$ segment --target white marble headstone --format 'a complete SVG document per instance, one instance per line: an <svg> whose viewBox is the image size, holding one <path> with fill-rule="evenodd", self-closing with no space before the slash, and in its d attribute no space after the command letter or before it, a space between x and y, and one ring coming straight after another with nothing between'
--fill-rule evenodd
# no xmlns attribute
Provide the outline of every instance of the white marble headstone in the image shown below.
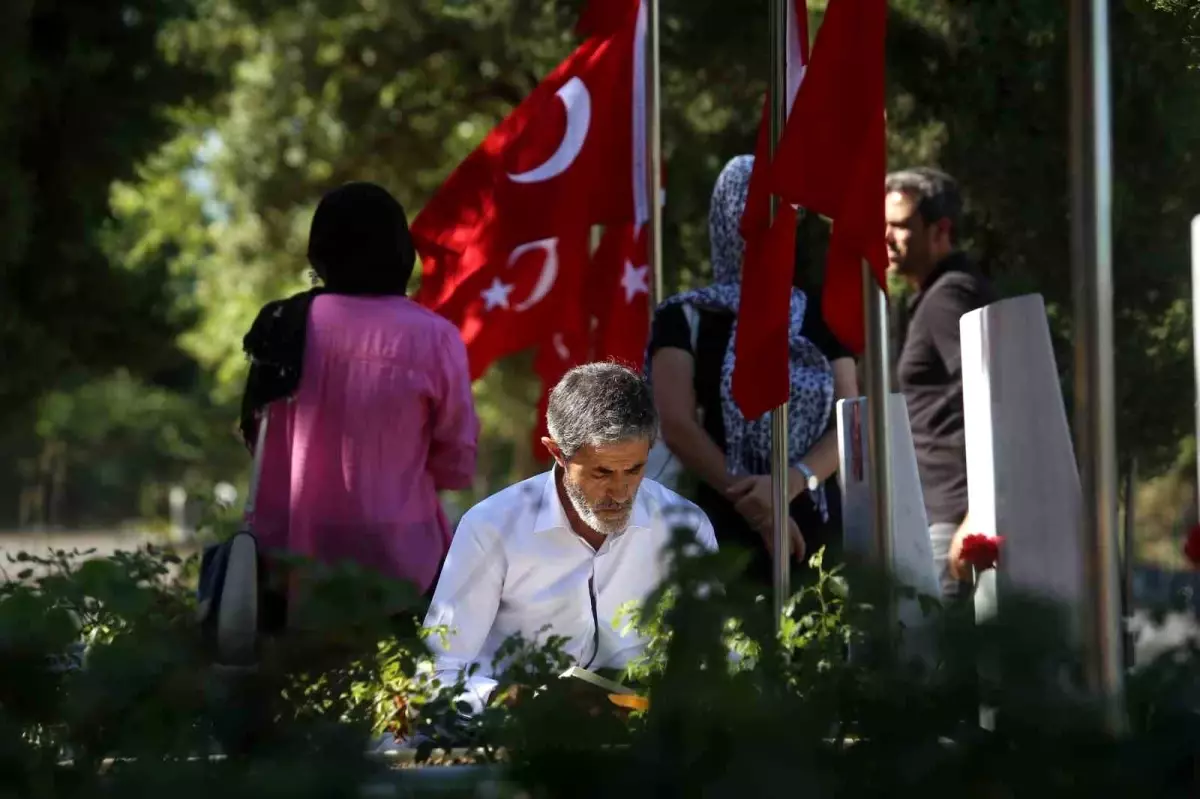
<svg viewBox="0 0 1200 799"><path fill-rule="evenodd" d="M960 323L971 528L981 533L1004 536L999 569L986 572L976 591L976 616L982 620L999 612L1004 593L1009 589L1065 604L1070 612L1081 607L1084 582L1080 529L1081 487L1042 296L1026 295L1004 300L964 315ZM1079 613L1069 612L1069 618L1078 619Z"/></svg>
<svg viewBox="0 0 1200 799"><path fill-rule="evenodd" d="M890 503L892 522L892 573L898 581L929 597L939 598L940 588L936 573L905 399L902 394L891 394L889 405L890 438L893 481L893 495ZM842 491L844 548L846 555L874 561L875 549L872 516L872 496L867 444L868 433L867 398L840 400L837 406L839 453L839 484ZM916 601L902 602L897 610L899 620L909 631L924 627L929 620Z"/></svg>
<svg viewBox="0 0 1200 799"><path fill-rule="evenodd" d="M179 542L184 541L188 535L187 501L188 497L186 489L180 485L171 486L168 494L169 514L172 540Z"/></svg>

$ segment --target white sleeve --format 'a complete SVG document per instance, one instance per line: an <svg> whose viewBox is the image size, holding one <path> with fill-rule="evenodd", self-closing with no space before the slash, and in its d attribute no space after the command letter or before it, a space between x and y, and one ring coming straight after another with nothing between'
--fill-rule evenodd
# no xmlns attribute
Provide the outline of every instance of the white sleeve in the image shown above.
<svg viewBox="0 0 1200 799"><path fill-rule="evenodd" d="M688 546L684 551L685 557L693 557L718 552L718 546L713 525L707 515L700 509L693 505L689 505L684 513L678 514L676 524L690 528L693 533L694 544ZM702 597L707 596L712 587L702 584L698 589L698 595Z"/></svg>
<svg viewBox="0 0 1200 799"><path fill-rule="evenodd" d="M445 637L435 632L429 635L427 642L435 656L434 673L442 685L454 685L463 670L476 661L493 625L499 605L506 567L505 557L498 533L488 525L475 522L469 513L461 522L454 536L425 621L425 628L447 627ZM489 676L490 664L480 664L481 668L467 682L468 693L461 697L477 712L481 711L497 682Z"/></svg>
<svg viewBox="0 0 1200 799"><path fill-rule="evenodd" d="M698 507L691 503L687 503L668 507L663 512L663 520L669 531L678 528L690 529L693 534L694 540L699 549L708 552L718 552L718 546L713 525L705 513ZM689 547L690 554L700 554L700 552Z"/></svg>
<svg viewBox="0 0 1200 799"><path fill-rule="evenodd" d="M718 551L718 546L715 534L715 530L709 518L701 511L701 522L696 529L696 539L698 544L709 552L714 552Z"/></svg>

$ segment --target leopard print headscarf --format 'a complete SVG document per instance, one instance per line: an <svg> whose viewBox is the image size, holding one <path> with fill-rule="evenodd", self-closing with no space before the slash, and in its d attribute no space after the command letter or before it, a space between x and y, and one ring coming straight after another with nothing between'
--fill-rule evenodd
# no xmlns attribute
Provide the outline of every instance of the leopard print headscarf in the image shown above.
<svg viewBox="0 0 1200 799"><path fill-rule="evenodd" d="M660 307L686 303L699 309L736 314L740 303L741 270L745 246L740 230L741 217L745 207L754 160L753 156L743 155L730 160L719 175L713 192L709 219L714 283L708 287L670 297ZM791 389L788 408L789 430L789 463L797 465L826 431L834 400L832 366L820 350L801 333L807 307L807 297L802 290L793 288L791 297L789 329ZM736 322L724 358L721 379L721 404L726 437L727 468L735 475L760 475L769 473L771 466L771 427L769 415L751 421L744 417L733 398L732 381L737 326ZM813 498L822 513L827 514L823 489Z"/></svg>

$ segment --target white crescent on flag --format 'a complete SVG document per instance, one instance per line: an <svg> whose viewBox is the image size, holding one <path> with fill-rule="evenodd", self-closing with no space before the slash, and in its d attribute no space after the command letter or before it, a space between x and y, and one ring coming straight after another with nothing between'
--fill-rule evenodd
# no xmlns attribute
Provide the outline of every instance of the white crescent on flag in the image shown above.
<svg viewBox="0 0 1200 799"><path fill-rule="evenodd" d="M525 300L514 306L514 310L519 312L527 310L545 298L552 289L558 274L558 238L548 238L519 245L511 252L508 262L509 267L513 266L524 254L536 250L543 250L545 257L542 269L534 286Z"/></svg>
<svg viewBox="0 0 1200 799"><path fill-rule="evenodd" d="M578 77L573 77L557 90L556 95L563 103L566 113L566 127L564 136L554 154L539 166L524 172L507 175L512 181L521 184L534 183L549 180L565 172L577 158L582 150L589 131L591 119L591 99L586 84Z"/></svg>

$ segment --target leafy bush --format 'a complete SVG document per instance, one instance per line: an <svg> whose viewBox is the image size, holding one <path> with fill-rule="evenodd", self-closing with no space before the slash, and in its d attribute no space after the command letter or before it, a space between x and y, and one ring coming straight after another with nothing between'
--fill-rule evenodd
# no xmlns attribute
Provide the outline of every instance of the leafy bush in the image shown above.
<svg viewBox="0 0 1200 799"><path fill-rule="evenodd" d="M167 790L180 797L211 795L215 784L224 795L352 796L373 767L362 755L372 732L394 724L402 706L394 700L411 692L416 656L424 650L403 610L415 611L414 592L351 568L305 571L311 597L297 612L298 632L265 645L259 670L240 676L214 670L199 633L187 574L196 564L150 547L144 551L84 560L85 553L60 552L49 558L17 555L18 577L0 588L0 796L41 797L158 795ZM222 748L233 757L215 762L208 757Z"/></svg>
<svg viewBox="0 0 1200 799"><path fill-rule="evenodd" d="M422 612L414 592L355 569L292 564L310 589L295 614L298 630L265 646L260 671L235 682L212 672L195 626L185 562L153 549L83 562L66 552L42 561L21 555L22 576L0 592L0 796L42 797L95 796L351 796L369 779L403 779L363 753L372 735L388 729L421 739L417 762L441 762L434 749L458 745L460 761L500 764L488 772L465 772L459 791L497 773L532 796L885 796L1193 796L1200 727L1196 720L1196 651L1182 649L1129 676L1128 695L1132 731L1119 741L1102 735L1095 710L1075 688L1080 670L1065 623L1055 609L1005 596L1005 618L979 626L934 609L926 630L887 625L883 609L906 594L868 571L822 571L790 601L778 635L767 599L737 579L744 563L730 552L680 559L668 584L620 623L636 626L650 643L625 676L651 699L648 711L631 713L581 698L576 685L553 677L566 665L558 638L508 642L499 687L485 712L464 720L455 699L462 686L432 686L422 665L428 651L411 617ZM996 713L993 732L978 725L981 703ZM218 740L232 757L210 759Z"/></svg>

